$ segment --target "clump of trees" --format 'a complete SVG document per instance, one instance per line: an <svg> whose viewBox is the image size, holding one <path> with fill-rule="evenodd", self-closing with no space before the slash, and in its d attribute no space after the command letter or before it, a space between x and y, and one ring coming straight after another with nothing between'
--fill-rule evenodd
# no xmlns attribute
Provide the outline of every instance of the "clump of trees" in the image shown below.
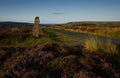
<svg viewBox="0 0 120 78"><path fill-rule="evenodd" d="M35 17L35 19L33 29L33 36L37 38L39 37L39 24L40 22L39 17Z"/></svg>

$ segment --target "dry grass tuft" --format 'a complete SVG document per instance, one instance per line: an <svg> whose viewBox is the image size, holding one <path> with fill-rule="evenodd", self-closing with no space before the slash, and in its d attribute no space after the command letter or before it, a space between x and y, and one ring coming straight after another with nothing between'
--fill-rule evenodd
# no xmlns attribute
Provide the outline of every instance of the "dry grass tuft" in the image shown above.
<svg viewBox="0 0 120 78"><path fill-rule="evenodd" d="M84 49L91 51L89 52L94 52L98 51L99 47L100 47L99 42L100 41L94 38L88 38L90 39L86 39L84 47L86 48Z"/></svg>
<svg viewBox="0 0 120 78"><path fill-rule="evenodd" d="M110 54L117 54L118 52L117 46L110 41L112 40L108 40L104 46L103 49L104 51Z"/></svg>
<svg viewBox="0 0 120 78"><path fill-rule="evenodd" d="M105 52L109 54L117 54L118 52L117 46L110 41L112 40L109 40L105 42L102 41L96 38L88 38L90 39L86 39L84 46L84 48L90 52L99 52L100 51Z"/></svg>

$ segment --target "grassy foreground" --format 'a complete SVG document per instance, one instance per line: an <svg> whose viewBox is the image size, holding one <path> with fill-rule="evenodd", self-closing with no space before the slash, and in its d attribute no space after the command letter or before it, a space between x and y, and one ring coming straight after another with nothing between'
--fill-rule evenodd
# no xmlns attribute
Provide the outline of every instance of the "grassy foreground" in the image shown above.
<svg viewBox="0 0 120 78"><path fill-rule="evenodd" d="M74 38L67 35L66 35L59 33L58 33L48 30L41 29L40 32L40 38L34 38L32 35L32 29L33 28L29 27L24 28L26 27L23 27L19 28L15 29L17 28L7 28L3 30L1 28L0 34L0 38L1 38L0 42L0 46L9 46L7 47L12 46L19 46L17 47L24 46L22 47L30 45L33 44L31 45L36 45L48 42L59 42L57 43L65 42L70 41L68 42L72 41L71 42L75 40L75 39L77 40L80 38Z"/></svg>
<svg viewBox="0 0 120 78"><path fill-rule="evenodd" d="M84 44L81 44L81 39L76 37L72 37L68 35L66 35L49 30L45 29L40 30L40 38L33 38L32 35L32 28L30 27L26 28L8 28L5 30L3 32L1 28L0 35L0 39L1 37L0 44L0 71L0 78L119 78L120 76L120 54L116 46L109 41L105 43L102 42L97 39L92 38L88 39L85 40Z"/></svg>

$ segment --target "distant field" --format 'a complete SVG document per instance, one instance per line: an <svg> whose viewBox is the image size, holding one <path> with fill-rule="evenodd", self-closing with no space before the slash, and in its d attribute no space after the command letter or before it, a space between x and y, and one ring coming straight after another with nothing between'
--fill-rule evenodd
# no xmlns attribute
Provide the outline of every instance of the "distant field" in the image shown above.
<svg viewBox="0 0 120 78"><path fill-rule="evenodd" d="M65 30L74 32L78 32L83 33L92 34L96 35L109 37L118 38L120 39L120 26L69 26L65 25L63 26L54 26L52 27L51 25L51 28L56 29Z"/></svg>
<svg viewBox="0 0 120 78"><path fill-rule="evenodd" d="M120 26L120 21L108 21L110 22L104 21L87 21L83 22L71 22L64 24L61 25L65 26L63 25L68 26Z"/></svg>

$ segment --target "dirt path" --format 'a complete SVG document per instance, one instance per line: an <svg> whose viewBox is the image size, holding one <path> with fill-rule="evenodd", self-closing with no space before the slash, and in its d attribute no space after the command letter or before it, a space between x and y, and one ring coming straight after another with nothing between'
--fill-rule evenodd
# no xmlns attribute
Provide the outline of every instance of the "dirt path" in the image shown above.
<svg viewBox="0 0 120 78"><path fill-rule="evenodd" d="M85 40L87 38L93 38L91 37L99 39L105 42L109 40L111 40L111 42L115 44L119 47L120 47L120 39L118 39L107 37L99 36L86 34L85 33L81 33L73 32L62 30L50 29L53 31L57 32L68 35L75 37L79 37L83 40Z"/></svg>

